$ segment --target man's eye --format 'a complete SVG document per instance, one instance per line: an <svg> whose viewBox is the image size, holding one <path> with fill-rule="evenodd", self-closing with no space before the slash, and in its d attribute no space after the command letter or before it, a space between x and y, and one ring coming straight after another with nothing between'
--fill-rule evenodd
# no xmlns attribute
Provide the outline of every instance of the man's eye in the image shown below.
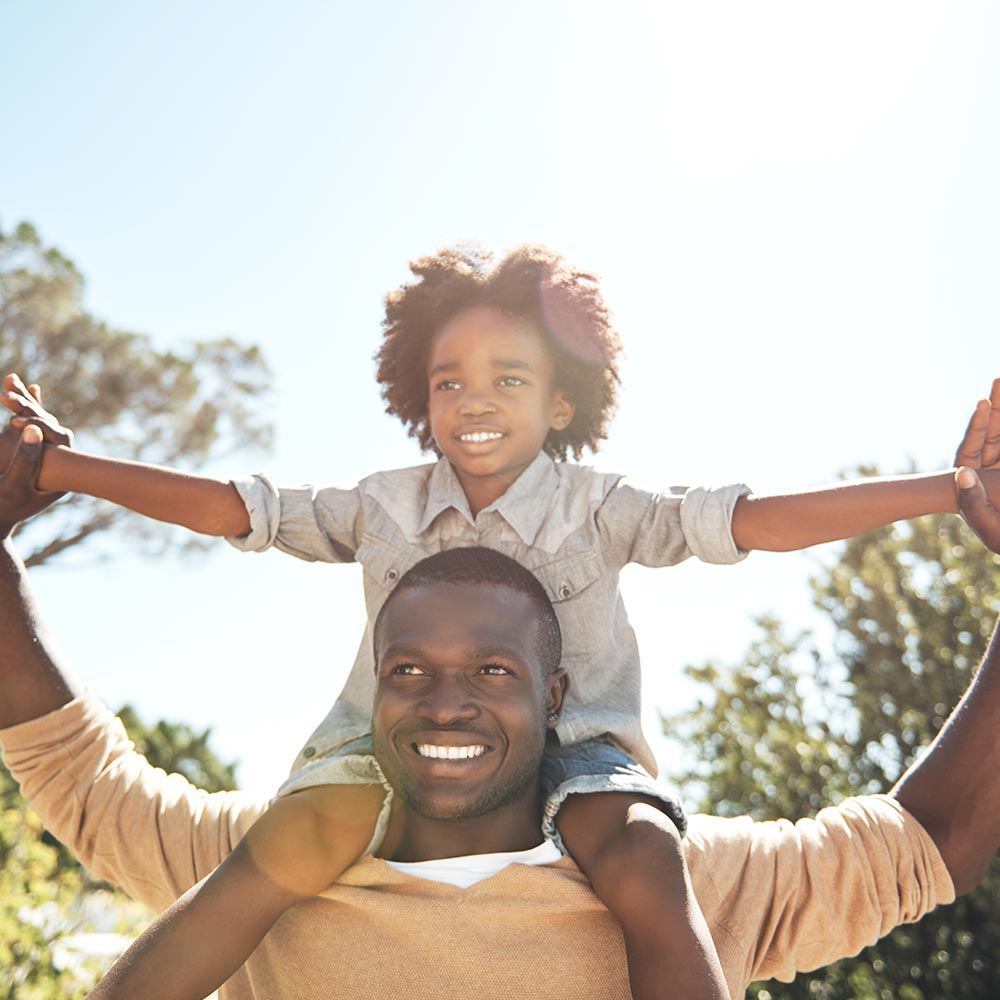
<svg viewBox="0 0 1000 1000"><path fill-rule="evenodd" d="M480 673L486 674L492 676L499 676L510 675L512 672L506 667L500 664L494 664L486 664L480 667Z"/></svg>
<svg viewBox="0 0 1000 1000"><path fill-rule="evenodd" d="M516 376L504 376L499 381L500 386L505 387L518 387L527 384L524 379Z"/></svg>
<svg viewBox="0 0 1000 1000"><path fill-rule="evenodd" d="M424 673L423 669L417 665L412 663L402 663L394 666L390 672L394 675L413 676L420 675Z"/></svg>

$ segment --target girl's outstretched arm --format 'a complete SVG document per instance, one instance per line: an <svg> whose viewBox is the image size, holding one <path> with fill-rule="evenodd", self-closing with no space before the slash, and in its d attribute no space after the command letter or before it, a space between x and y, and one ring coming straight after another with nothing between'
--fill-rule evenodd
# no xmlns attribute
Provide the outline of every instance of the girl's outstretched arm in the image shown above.
<svg viewBox="0 0 1000 1000"><path fill-rule="evenodd" d="M249 515L235 487L229 482L141 463L108 459L71 450L72 435L42 406L39 386L27 387L17 375L11 374L4 379L4 389L0 401L13 414L11 422L18 430L31 423L41 429L47 443L36 483L37 490L59 492L77 492L107 500L154 519L183 526L200 533L221 536L243 536L250 531ZM4 461L5 451L13 451L14 435L5 435L5 442L0 442L0 464Z"/></svg>
<svg viewBox="0 0 1000 1000"><path fill-rule="evenodd" d="M743 497L737 502L732 519L733 538L739 548L749 550L787 551L856 536L897 521L934 513L958 513L953 469L935 473L848 481L781 495ZM979 401L957 452L956 464L976 468L991 501L1000 507L1000 382L999 378L993 384L990 398Z"/></svg>

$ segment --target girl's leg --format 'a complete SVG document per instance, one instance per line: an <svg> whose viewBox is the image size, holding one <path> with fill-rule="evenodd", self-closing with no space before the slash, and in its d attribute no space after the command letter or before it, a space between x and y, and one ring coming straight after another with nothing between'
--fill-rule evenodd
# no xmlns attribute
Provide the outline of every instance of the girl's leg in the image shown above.
<svg viewBox="0 0 1000 1000"><path fill-rule="evenodd" d="M317 817L331 875L330 882L334 881L364 854L375 832L377 822L386 794L385 788L375 784L335 784L309 787L289 794L287 798L305 800ZM265 855L271 845L266 841L257 842L250 831L247 838L249 851L261 867L267 871L268 860Z"/></svg>
<svg viewBox="0 0 1000 1000"><path fill-rule="evenodd" d="M569 795L560 807L555 824L570 854L590 880L595 892L623 928L633 1000L685 997L689 1000L731 1000L720 962L706 922L692 890L679 833L673 821L659 809L656 799L631 793L603 792Z"/></svg>
<svg viewBox="0 0 1000 1000"><path fill-rule="evenodd" d="M285 910L321 892L364 852L372 836L385 790L379 785L316 786L275 800L214 872L183 895L134 942L89 996L95 1000L142 1000L151 996L164 1000L198 1000L219 987L243 964Z"/></svg>

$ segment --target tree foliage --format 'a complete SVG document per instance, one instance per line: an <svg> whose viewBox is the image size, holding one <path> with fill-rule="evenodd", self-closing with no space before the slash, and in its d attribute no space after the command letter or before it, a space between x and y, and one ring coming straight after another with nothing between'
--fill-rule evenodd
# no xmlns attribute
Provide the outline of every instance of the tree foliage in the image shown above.
<svg viewBox="0 0 1000 1000"><path fill-rule="evenodd" d="M39 818L29 809L7 769L0 767L0 992L0 1000L79 1000L108 966L108 959L88 954L79 937L100 928L107 931L109 914L115 919L111 931L134 937L151 918L146 910L115 889L89 875L66 849L45 832ZM222 761L209 746L210 729L199 733L187 725L161 721L150 726L143 723L128 705L119 713L137 749L155 766L180 774L209 791L236 788L235 763Z"/></svg>
<svg viewBox="0 0 1000 1000"><path fill-rule="evenodd" d="M197 342L184 352L158 350L147 335L117 329L89 314L82 306L83 278L73 263L56 249L44 245L34 228L24 222L7 234L0 230L0 360L4 371L17 371L28 380L41 383L54 414L77 432L77 445L113 457L195 469L244 447L268 448L272 437L263 402L269 383L269 370L259 349L227 338ZM170 530L90 497L72 496L31 521L24 534L31 542L25 562L29 567L42 564L86 542L88 551L96 551L95 543L110 527L120 525L148 551L161 549Z"/></svg>
<svg viewBox="0 0 1000 1000"><path fill-rule="evenodd" d="M272 437L264 405L270 374L259 349L227 338L197 342L184 351L161 351L143 334L120 330L92 316L82 307L84 280L75 265L55 248L45 246L34 228L24 222L9 233L0 230L0 363L3 372L14 371L43 385L47 405L77 433L77 446L114 457L196 469L244 447L268 448ZM119 914L119 930L133 936L150 916L122 894L91 878L68 852L49 835L21 797L8 771L0 766L0 1000L82 997L106 963L70 946L75 938L111 913ZM100 554L100 539L113 527L132 537L140 551L158 551L167 544L169 529L87 496L69 496L27 524L18 542L27 566L37 566L73 551ZM208 746L209 733L165 721L146 727L127 706L121 714L138 749L155 765L181 774L210 791L235 787L235 766L221 761Z"/></svg>
<svg viewBox="0 0 1000 1000"><path fill-rule="evenodd" d="M850 795L885 792L932 739L967 686L985 647L1000 605L1000 558L986 551L959 518L939 516L890 527L847 543L837 561L823 568L811 582L815 603L833 625L832 649L808 632L787 638L779 622L771 616L759 618L760 633L740 665L726 668L711 662L687 668L689 675L712 692L690 712L664 720L668 731L689 746L694 764L680 779L701 810L726 815L750 814L757 819L807 816ZM1000 863L995 858L987 879L976 891L912 924L899 928L857 957L797 978L793 984L756 984L750 992L761 1000L926 1000L942 997L984 1000L1000 995Z"/></svg>

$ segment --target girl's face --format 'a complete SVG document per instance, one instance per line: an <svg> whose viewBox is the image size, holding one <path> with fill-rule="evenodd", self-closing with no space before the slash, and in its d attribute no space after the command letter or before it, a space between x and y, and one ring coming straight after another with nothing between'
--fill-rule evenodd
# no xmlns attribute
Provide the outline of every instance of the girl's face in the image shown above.
<svg viewBox="0 0 1000 1000"><path fill-rule="evenodd" d="M550 429L564 429L573 418L573 405L554 384L554 366L539 331L531 322L493 307L481 306L466 309L452 317L433 338L428 361L428 415L431 432L440 451L452 463L474 514L500 497L540 452Z"/></svg>

